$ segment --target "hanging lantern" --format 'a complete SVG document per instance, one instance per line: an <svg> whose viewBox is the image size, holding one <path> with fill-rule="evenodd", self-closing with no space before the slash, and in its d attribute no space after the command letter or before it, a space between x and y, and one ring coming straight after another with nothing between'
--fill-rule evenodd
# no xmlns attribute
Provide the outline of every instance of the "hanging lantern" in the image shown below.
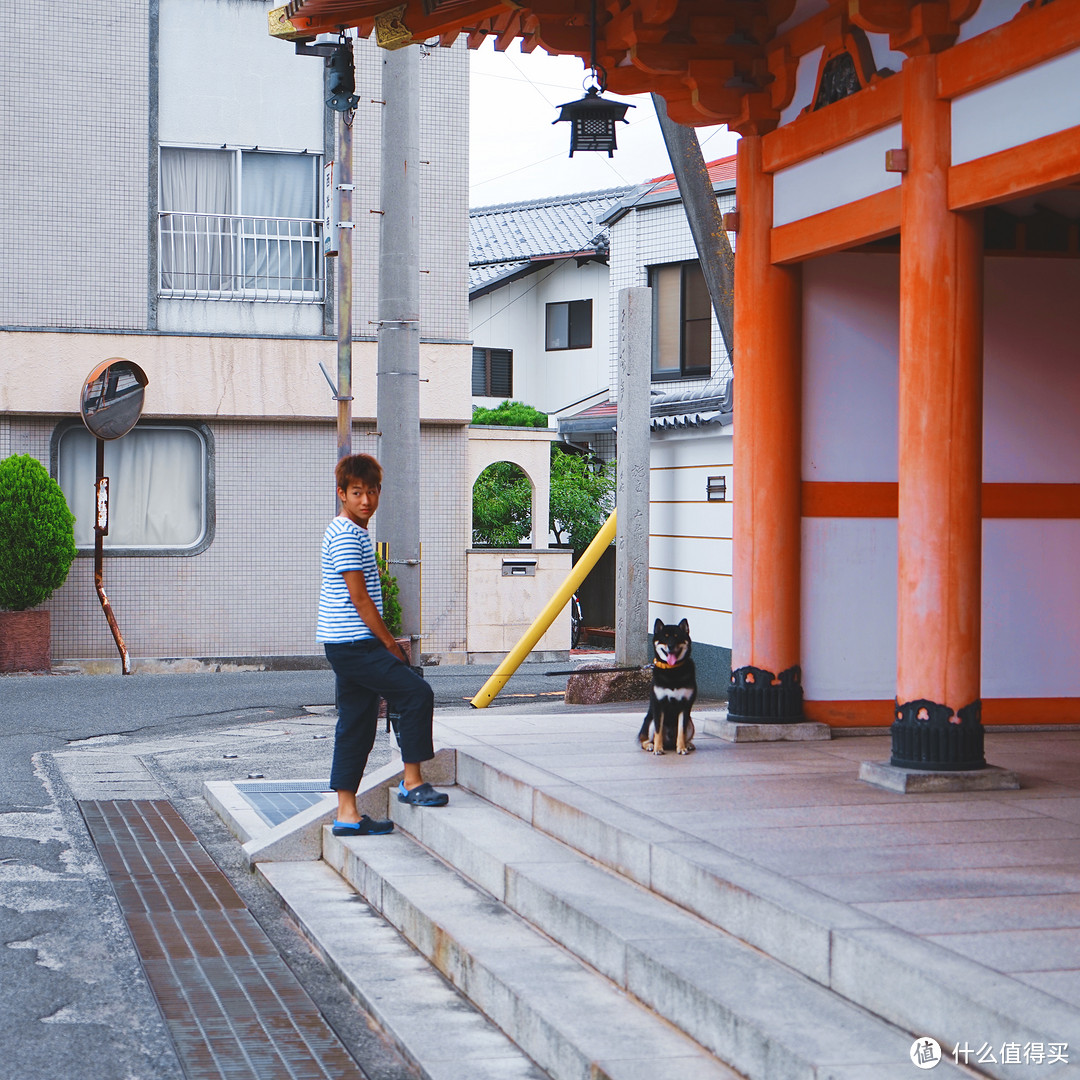
<svg viewBox="0 0 1080 1080"><path fill-rule="evenodd" d="M615 125L617 121L629 123L624 117L628 109L637 106L605 99L601 96L606 88L606 71L598 64L597 39L597 0L591 0L589 25L590 33L590 70L593 81L583 98L559 106L560 114L552 124L564 121L571 122L571 142L569 155L572 159L576 150L599 152L606 152L610 158L617 147Z"/></svg>
<svg viewBox="0 0 1080 1080"><path fill-rule="evenodd" d="M560 114L552 124L568 120L571 124L571 140L569 156L573 157L575 151L607 152L610 158L617 147L615 125L617 121L629 123L625 118L627 110L636 106L603 98L600 86L593 84L582 99L560 105Z"/></svg>

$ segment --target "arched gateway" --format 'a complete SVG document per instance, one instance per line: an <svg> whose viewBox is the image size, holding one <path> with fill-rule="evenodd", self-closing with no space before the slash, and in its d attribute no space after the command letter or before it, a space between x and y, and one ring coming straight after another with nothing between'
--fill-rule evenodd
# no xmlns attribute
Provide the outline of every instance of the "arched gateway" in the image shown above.
<svg viewBox="0 0 1080 1080"><path fill-rule="evenodd" d="M1080 4L1069 0L606 0L533 0L527 7L495 1L294 0L271 18L274 34L293 38L355 25L393 47L467 32L472 46L488 38L588 57L592 10L597 11L597 53L613 94L656 91L681 124L727 124L739 133L737 201L734 606L732 711L748 717L814 718L834 724L893 724L893 762L952 771L982 764L982 725L1080 722L1080 424L1080 304Z"/></svg>

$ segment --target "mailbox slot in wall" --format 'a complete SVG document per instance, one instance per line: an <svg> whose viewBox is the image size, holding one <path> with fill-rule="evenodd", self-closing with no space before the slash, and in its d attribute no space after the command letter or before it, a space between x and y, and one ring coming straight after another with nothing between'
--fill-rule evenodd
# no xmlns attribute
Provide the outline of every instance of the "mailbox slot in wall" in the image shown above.
<svg viewBox="0 0 1080 1080"><path fill-rule="evenodd" d="M529 559L509 559L503 558L501 572L503 577L512 576L535 576L537 560L535 558Z"/></svg>

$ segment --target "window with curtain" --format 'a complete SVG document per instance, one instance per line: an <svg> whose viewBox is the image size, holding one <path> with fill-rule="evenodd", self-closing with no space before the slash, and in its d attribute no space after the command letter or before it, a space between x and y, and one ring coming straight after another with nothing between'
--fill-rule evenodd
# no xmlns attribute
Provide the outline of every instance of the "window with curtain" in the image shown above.
<svg viewBox="0 0 1080 1080"><path fill-rule="evenodd" d="M712 312L711 301L699 261L649 267L649 283L653 291L653 329L652 374L654 380L708 376L711 371L712 331Z"/></svg>
<svg viewBox="0 0 1080 1080"><path fill-rule="evenodd" d="M147 554L201 550L207 540L210 494L207 445L203 434L194 427L139 424L124 437L106 442L104 471L109 480L109 531L103 542L104 549L134 549ZM80 549L94 548L96 439L81 425L63 430L57 444L57 478L75 518L75 540Z"/></svg>
<svg viewBox="0 0 1080 1080"><path fill-rule="evenodd" d="M319 187L319 159L316 155L174 147L162 147L160 165L159 258L161 295L187 298L280 301L316 301L322 299L321 221L316 218Z"/></svg>

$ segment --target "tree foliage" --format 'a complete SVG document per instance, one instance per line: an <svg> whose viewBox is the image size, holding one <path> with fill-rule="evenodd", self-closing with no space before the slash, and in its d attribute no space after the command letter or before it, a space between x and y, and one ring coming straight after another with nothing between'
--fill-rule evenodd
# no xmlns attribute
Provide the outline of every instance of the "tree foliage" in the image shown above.
<svg viewBox="0 0 1080 1080"><path fill-rule="evenodd" d="M387 562L376 552L376 559L378 568L383 605L382 613L383 619L390 633L396 637L400 636L402 631L402 610L399 598L399 588L396 576L390 574Z"/></svg>
<svg viewBox="0 0 1080 1080"><path fill-rule="evenodd" d="M42 604L63 584L76 553L73 529L75 520L60 488L39 461L29 455L13 455L0 462L0 608L23 610Z"/></svg>
<svg viewBox="0 0 1080 1080"><path fill-rule="evenodd" d="M489 425L545 428L549 426L548 415L530 406L518 401L503 401L494 409L478 407L474 408L471 423L475 425Z"/></svg>
<svg viewBox="0 0 1080 1080"><path fill-rule="evenodd" d="M568 543L577 552L583 551L603 526L615 505L615 462L599 463L582 455L566 453L553 446L551 464L550 523L558 544Z"/></svg>
<svg viewBox="0 0 1080 1080"><path fill-rule="evenodd" d="M589 459L581 455L567 453L553 445L551 456L551 495L549 507L550 524L558 543L567 543L577 551L584 550L605 522L614 505L615 463L604 463L595 472ZM487 468L478 479L473 490L473 544L506 547L518 546L529 537L531 530L531 485L519 467L508 462L499 462Z"/></svg>
<svg viewBox="0 0 1080 1080"><path fill-rule="evenodd" d="M519 545L531 533L531 487L528 479L518 465L504 461L491 464L480 475L473 487L473 545L487 545L499 547L513 547Z"/></svg>

